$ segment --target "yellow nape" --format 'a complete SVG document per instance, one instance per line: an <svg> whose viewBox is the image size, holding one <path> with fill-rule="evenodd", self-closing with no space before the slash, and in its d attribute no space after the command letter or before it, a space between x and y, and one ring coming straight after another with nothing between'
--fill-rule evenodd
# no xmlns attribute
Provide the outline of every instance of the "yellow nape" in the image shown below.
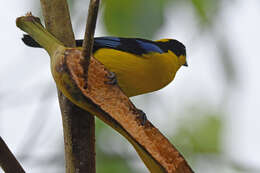
<svg viewBox="0 0 260 173"><path fill-rule="evenodd" d="M177 71L180 67L182 65L179 61L177 57L174 53L170 51L166 53L150 53L141 55L137 55L130 53L125 52L118 50L106 48L103 48L98 50L94 53L94 57L104 64L108 69L116 74L119 85L123 91L128 97L142 94L158 90L162 88L171 82L174 78Z"/></svg>
<svg viewBox="0 0 260 173"><path fill-rule="evenodd" d="M156 42L167 42L171 39L159 39L161 40L156 40Z"/></svg>

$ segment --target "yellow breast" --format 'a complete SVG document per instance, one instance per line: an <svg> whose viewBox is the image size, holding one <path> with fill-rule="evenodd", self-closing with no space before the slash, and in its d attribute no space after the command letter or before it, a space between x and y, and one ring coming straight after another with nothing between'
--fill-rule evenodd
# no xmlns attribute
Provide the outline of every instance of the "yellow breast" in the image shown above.
<svg viewBox="0 0 260 173"><path fill-rule="evenodd" d="M117 77L118 83L121 88L127 96L134 96L158 90L165 86L173 80L176 73L180 66L177 59L176 55L171 52L161 54L159 53L151 53L139 56L129 53L111 49L104 48L99 50L94 53L94 57L102 63L111 71L115 73Z"/></svg>

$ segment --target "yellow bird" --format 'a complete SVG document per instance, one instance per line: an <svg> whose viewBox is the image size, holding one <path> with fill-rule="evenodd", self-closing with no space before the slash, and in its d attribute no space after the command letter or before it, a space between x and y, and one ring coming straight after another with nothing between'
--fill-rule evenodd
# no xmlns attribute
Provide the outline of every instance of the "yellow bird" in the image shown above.
<svg viewBox="0 0 260 173"><path fill-rule="evenodd" d="M94 57L102 63L112 72L116 74L118 83L125 94L129 97L138 95L158 90L170 83L174 78L176 73L181 66L187 66L186 57L186 50L184 45L179 41L172 39L164 39L153 41L137 38L102 37L98 37L94 39L93 53ZM24 35L23 40L26 45L33 47L42 47L28 35ZM82 44L83 40L77 40L76 43L79 48Z"/></svg>

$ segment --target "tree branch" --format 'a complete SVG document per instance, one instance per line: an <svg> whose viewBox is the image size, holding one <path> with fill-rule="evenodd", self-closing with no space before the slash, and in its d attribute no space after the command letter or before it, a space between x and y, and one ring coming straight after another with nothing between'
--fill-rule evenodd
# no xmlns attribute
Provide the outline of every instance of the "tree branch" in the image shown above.
<svg viewBox="0 0 260 173"><path fill-rule="evenodd" d="M93 44L94 40L94 36L96 24L98 12L99 4L99 0L91 0L89 4L89 8L87 20L86 24L85 33L83 44L82 56L88 59L89 62L90 57L92 54Z"/></svg>
<svg viewBox="0 0 260 173"><path fill-rule="evenodd" d="M95 173L95 120L93 115L86 111L78 107L72 103L59 91L58 92L60 107L62 114L63 125L64 135L65 151L66 163L66 173L82 172ZM61 41L67 46L71 47L75 47L75 41L69 14L68 6L66 0L41 0L41 2L46 28L57 38ZM88 36L89 39L94 36ZM88 45L92 45L94 43L89 43ZM91 50L87 51L91 53Z"/></svg>
<svg viewBox="0 0 260 173"><path fill-rule="evenodd" d="M6 173L25 173L25 172L20 164L10 150L0 135L0 165L4 171Z"/></svg>
<svg viewBox="0 0 260 173"><path fill-rule="evenodd" d="M99 0L90 0L89 5L88 14L86 23L85 34L83 42L83 46L82 55L83 56L85 60L83 61L84 69L84 74L87 80L88 76L88 67L90 62L90 58L92 54L93 47L94 41L94 36L96 24L98 12L99 4ZM87 88L88 84L86 82L84 87Z"/></svg>

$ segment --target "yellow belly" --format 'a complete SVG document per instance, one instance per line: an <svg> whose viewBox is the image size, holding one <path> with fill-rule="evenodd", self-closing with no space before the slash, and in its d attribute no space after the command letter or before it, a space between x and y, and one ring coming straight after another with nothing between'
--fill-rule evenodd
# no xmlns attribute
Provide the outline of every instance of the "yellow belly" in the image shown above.
<svg viewBox="0 0 260 173"><path fill-rule="evenodd" d="M180 67L177 61L177 57L173 54L169 54L167 53L163 54L155 53L149 54L142 56L137 56L133 54L128 53L112 49L108 49L104 48L99 50L94 53L94 57L104 64L108 69L116 74L119 85L123 91L127 96L134 96L158 90L160 89L169 83L174 79L175 74Z"/></svg>

